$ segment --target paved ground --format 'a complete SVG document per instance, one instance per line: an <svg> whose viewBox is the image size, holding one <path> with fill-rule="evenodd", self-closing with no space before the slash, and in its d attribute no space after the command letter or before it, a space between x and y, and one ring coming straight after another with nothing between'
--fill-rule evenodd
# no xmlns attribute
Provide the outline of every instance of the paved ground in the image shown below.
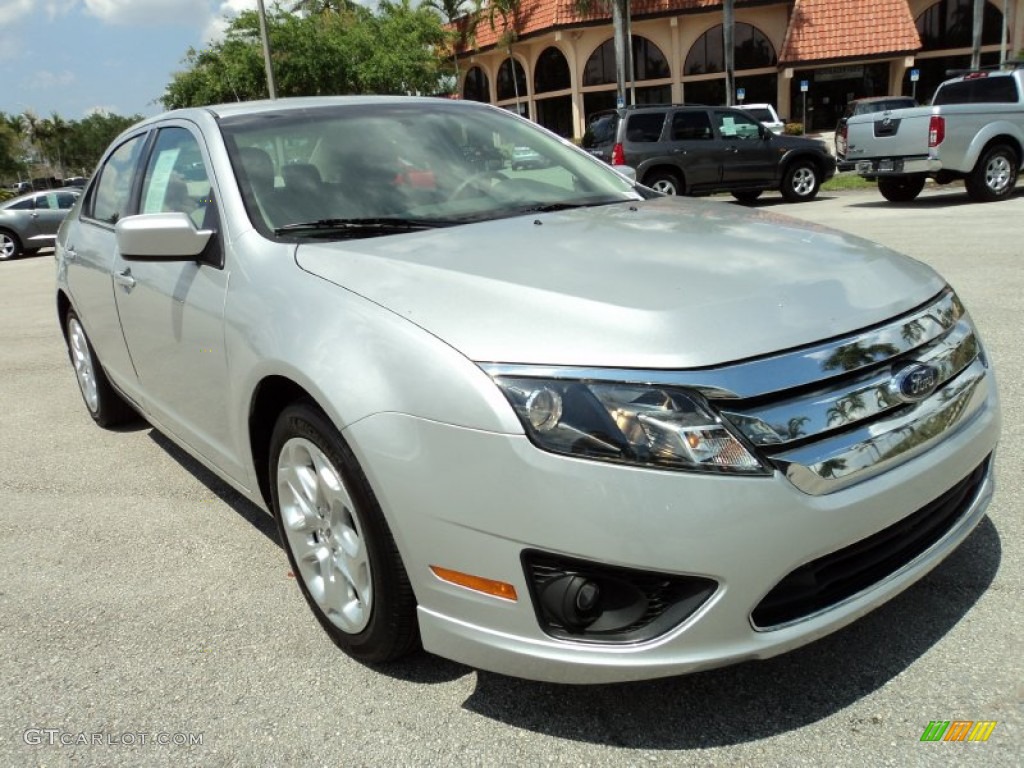
<svg viewBox="0 0 1024 768"><path fill-rule="evenodd" d="M985 206L967 204L961 190L928 193L914 205L887 205L874 193L842 193L796 207L769 196L760 209L800 216L880 240L937 266L958 289L978 322L1000 375L1006 425L997 464L999 489L988 518L962 548L920 584L855 625L804 649L773 660L657 682L580 689L512 680L422 655L386 672L360 666L333 649L301 600L268 519L147 427L112 434L94 427L84 411L60 340L52 306L53 263L49 256L0 265L0 391L3 405L0 426L0 765L260 765L485 766L808 765L853 766L1020 765L1024 751L1022 623L1022 463L1024 459L1024 373L1020 342L1024 289L1024 189L1013 201ZM987 744L923 744L918 740L929 720L998 720Z"/></svg>

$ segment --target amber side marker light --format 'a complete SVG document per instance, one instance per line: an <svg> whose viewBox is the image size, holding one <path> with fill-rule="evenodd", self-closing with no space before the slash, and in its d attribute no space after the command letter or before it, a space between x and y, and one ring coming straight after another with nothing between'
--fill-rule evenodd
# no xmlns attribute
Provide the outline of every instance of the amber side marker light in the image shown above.
<svg viewBox="0 0 1024 768"><path fill-rule="evenodd" d="M431 564L430 570L441 580L492 596L512 601L517 601L517 594L514 586L510 584L448 569Z"/></svg>

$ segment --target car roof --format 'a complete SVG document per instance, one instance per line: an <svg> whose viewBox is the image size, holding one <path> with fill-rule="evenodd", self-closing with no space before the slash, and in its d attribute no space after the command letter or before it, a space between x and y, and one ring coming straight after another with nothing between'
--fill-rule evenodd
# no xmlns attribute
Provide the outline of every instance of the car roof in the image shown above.
<svg viewBox="0 0 1024 768"><path fill-rule="evenodd" d="M905 100L909 102L915 101L912 97L899 95L900 96L880 96L859 98L851 101L850 104L866 104L878 102L888 101Z"/></svg>

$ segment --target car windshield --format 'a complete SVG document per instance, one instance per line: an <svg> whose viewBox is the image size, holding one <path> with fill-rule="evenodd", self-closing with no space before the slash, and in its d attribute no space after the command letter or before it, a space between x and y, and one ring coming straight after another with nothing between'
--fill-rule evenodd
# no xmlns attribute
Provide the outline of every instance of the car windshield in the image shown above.
<svg viewBox="0 0 1024 768"><path fill-rule="evenodd" d="M505 217L541 210L555 210L640 199L631 182L579 151L529 123L500 110L472 105L426 100L396 104L362 104L282 110L221 119L221 125L248 213L256 228L269 236L287 239L312 237L335 238L368 237Z"/></svg>

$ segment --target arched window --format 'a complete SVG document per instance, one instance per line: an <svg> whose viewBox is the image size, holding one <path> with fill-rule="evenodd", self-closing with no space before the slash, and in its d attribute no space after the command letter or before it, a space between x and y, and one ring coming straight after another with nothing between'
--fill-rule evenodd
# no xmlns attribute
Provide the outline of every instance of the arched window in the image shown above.
<svg viewBox="0 0 1024 768"><path fill-rule="evenodd" d="M487 103L490 101L490 90L488 78L486 74L480 67L474 66L467 73L464 81L463 94L463 99Z"/></svg>
<svg viewBox="0 0 1024 768"><path fill-rule="evenodd" d="M501 65L498 71L496 84L498 101L518 98L522 99L527 97L527 82L525 72L520 63L508 57ZM515 69L515 82L513 82L512 73L513 60Z"/></svg>
<svg viewBox="0 0 1024 768"><path fill-rule="evenodd" d="M668 61L658 46L644 37L633 35L632 40L634 76L637 81L660 79L671 77ZM597 48L589 58L584 71L583 86L591 86L616 83L614 41L610 39Z"/></svg>
<svg viewBox="0 0 1024 768"><path fill-rule="evenodd" d="M777 55L774 47L767 37L757 28L747 23L735 22L734 27L734 62L736 70L756 69L777 66ZM723 25L717 25L706 32L694 43L687 56L684 66L684 75L698 75L724 72Z"/></svg>
<svg viewBox="0 0 1024 768"><path fill-rule="evenodd" d="M918 17L916 25L921 38L923 51L970 47L973 43L973 0L940 0L931 6ZM998 45L1001 41L1002 12L991 3L987 1L984 6L982 32L982 45Z"/></svg>
<svg viewBox="0 0 1024 768"><path fill-rule="evenodd" d="M557 47L548 47L539 55L534 76L534 90L536 94L567 89L571 88L571 79L569 65L563 53Z"/></svg>

